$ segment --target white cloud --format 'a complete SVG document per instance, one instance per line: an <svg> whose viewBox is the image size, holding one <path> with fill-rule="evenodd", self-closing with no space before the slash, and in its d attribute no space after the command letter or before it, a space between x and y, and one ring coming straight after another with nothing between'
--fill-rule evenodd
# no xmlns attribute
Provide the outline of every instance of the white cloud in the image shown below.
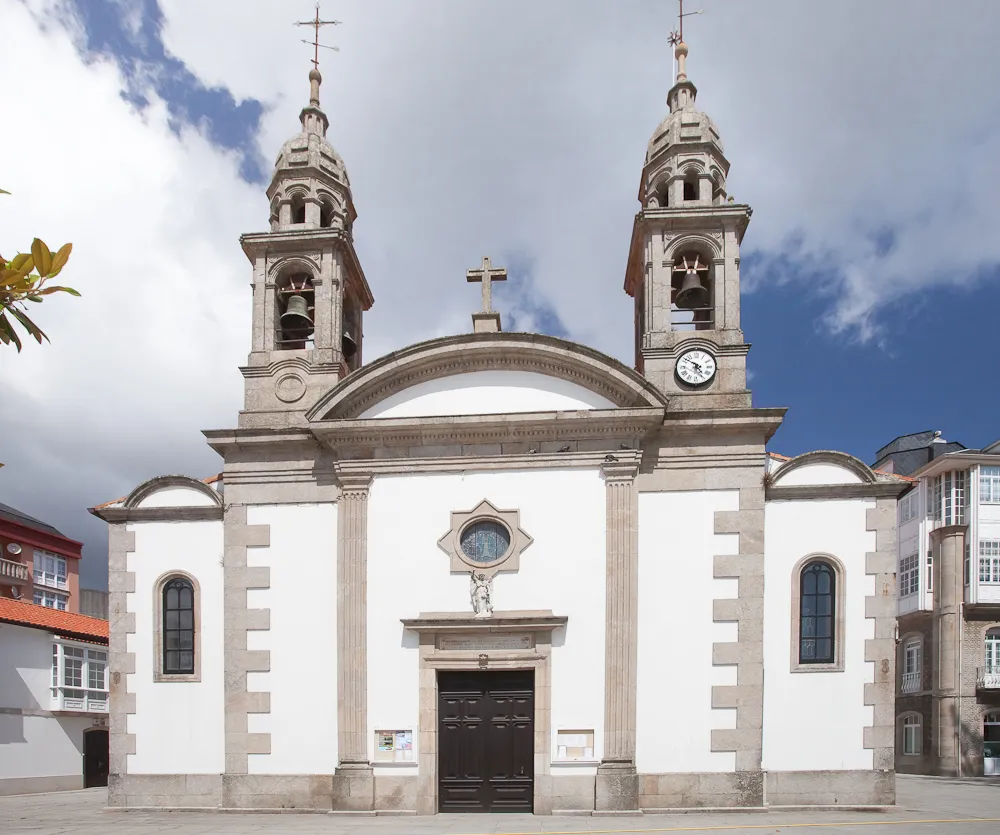
<svg viewBox="0 0 1000 835"><path fill-rule="evenodd" d="M485 254L533 264L527 291L557 312L575 338L631 362L632 309L621 285L646 142L663 115L672 67L665 34L674 26L670 0L506 2L345 0L323 3L323 15L345 21L321 36L342 51L324 54L323 104L331 119L330 138L346 159L360 215L355 238L376 302L365 327L369 359L419 339L467 329L480 299L463 274ZM0 424L17 427L25 441L0 453L8 480L24 476L35 501L48 490L60 490L79 507L116 495L156 471L211 472L217 463L198 430L234 425L241 400L240 366L250 344L250 269L238 245L239 233L266 229L267 207L261 188L240 181L237 158L212 145L196 127L174 136L161 100L139 115L120 98L124 81L112 62L82 62L64 28L73 22L62 0L30 0L31 8L57 10L43 32L19 0L0 0L6 38L5 67L25 68L5 88L5 113L25 113L22 130L4 132L4 157L18 162L2 175L3 251L36 235L76 246L64 279L85 293L82 299L52 297L36 312L54 344L0 353ZM868 338L897 299L950 282L970 286L977 271L1000 262L993 184L999 181L1000 95L992 79L1000 6L991 0L806 3L796 0L704 3L706 14L688 21L689 69L703 107L718 123L732 164L731 189L755 208L744 251L762 253L765 267L744 277L763 292L769 276L793 276L803 264L829 295L829 328ZM306 96L310 30L291 26L313 15L313 0L162 0L165 45L203 81L266 102L259 147L267 163L293 131ZM493 296L496 306L530 322L530 308L510 281ZM896 245L882 253L871 235L888 230Z"/></svg>

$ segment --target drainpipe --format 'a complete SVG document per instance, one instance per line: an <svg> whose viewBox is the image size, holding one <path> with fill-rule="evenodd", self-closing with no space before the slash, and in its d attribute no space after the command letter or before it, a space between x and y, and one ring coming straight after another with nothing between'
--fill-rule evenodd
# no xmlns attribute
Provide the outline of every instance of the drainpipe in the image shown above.
<svg viewBox="0 0 1000 835"><path fill-rule="evenodd" d="M963 730L962 721L962 695L964 667L963 662L964 628L965 624L964 617L964 609L965 605L964 596L964 582L962 588L963 598L959 608L960 622L959 661L958 694L958 738L957 742L958 756L958 778L963 777L962 735ZM970 558L970 587L972 580L972 571ZM964 546L963 548L963 575L964 573Z"/></svg>

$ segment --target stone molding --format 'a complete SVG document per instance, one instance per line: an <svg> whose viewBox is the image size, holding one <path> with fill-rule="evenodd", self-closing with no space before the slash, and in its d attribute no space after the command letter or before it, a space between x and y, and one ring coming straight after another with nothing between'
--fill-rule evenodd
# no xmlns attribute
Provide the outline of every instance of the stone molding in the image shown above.
<svg viewBox="0 0 1000 835"><path fill-rule="evenodd" d="M404 627L419 634L419 706L417 815L432 815L438 812L437 746L438 736L438 703L437 670L482 670L481 653L439 648L438 636L442 633L474 633L533 632L534 647L521 650L490 650L486 659L486 669L532 669L535 675L534 762L534 814L552 814L551 738L551 657L552 631L567 624L566 616L554 616L551 611L495 612L489 619L477 619L468 613L421 613L418 618L402 620Z"/></svg>
<svg viewBox="0 0 1000 835"><path fill-rule="evenodd" d="M214 489L204 482L185 475L162 475L145 481L133 490L123 502L122 507L131 509L137 508L144 499L161 490L176 487L181 487L193 490L210 498L213 507L221 508L223 503L221 495Z"/></svg>
<svg viewBox="0 0 1000 835"><path fill-rule="evenodd" d="M642 355L647 358L668 359L676 359L687 350L698 349L705 350L717 357L746 357L751 347L751 343L726 344L699 336L687 338L682 338L668 346L643 348ZM680 337L689 332L679 332L676 336Z"/></svg>
<svg viewBox="0 0 1000 835"><path fill-rule="evenodd" d="M134 531L128 531L124 523L114 523L109 526L108 558L109 572L109 770L108 802L111 807L125 804L122 782L128 771L128 754L136 754L136 735L127 730L128 716L136 714L136 696L128 690L128 677L136 673L135 653L128 650L128 635L136 633L136 614L128 610L127 595L135 592L135 573L128 569L128 554L136 552L136 537Z"/></svg>
<svg viewBox="0 0 1000 835"><path fill-rule="evenodd" d="M521 528L519 510L500 510L487 499L483 499L476 507L467 512L451 511L451 527L437 542L440 549L450 556L450 569L451 573L474 571L490 578L500 571L509 572L518 572L520 556L532 543L534 539ZM464 528L479 521L496 521L509 531L509 544L507 550L498 559L491 563L478 563L469 558L463 551L461 543L461 534Z"/></svg>
<svg viewBox="0 0 1000 835"><path fill-rule="evenodd" d="M831 450L814 450L800 455L782 463L776 470L771 473L773 479L772 484L776 487L787 474L803 466L818 464L830 464L842 467L859 477L864 484L875 484L879 479L872 469L858 458L843 452Z"/></svg>
<svg viewBox="0 0 1000 835"><path fill-rule="evenodd" d="M112 523L155 522L184 522L221 521L224 517L224 512L222 506L170 507L132 508L111 506L103 508L95 508L93 513L105 521Z"/></svg>
<svg viewBox="0 0 1000 835"><path fill-rule="evenodd" d="M667 402L663 394L637 372L614 359L588 347L544 334L496 333L464 334L436 339L413 345L376 360L343 380L305 414L309 421L355 418L390 394L421 382L473 371L494 370L534 371L579 384L607 398L620 407L665 407Z"/></svg>
<svg viewBox="0 0 1000 835"><path fill-rule="evenodd" d="M638 624L637 620L638 574L638 505L635 481L642 453L635 450L611 456L602 466L606 489L606 575L604 756L597 770L595 812L624 812L638 809L638 781L635 764Z"/></svg>
<svg viewBox="0 0 1000 835"><path fill-rule="evenodd" d="M252 567L247 565L247 549L251 547L270 547L270 530L268 525L247 525L247 505L231 504L226 509L224 524L224 623L225 773L227 777L248 774L249 754L269 754L271 750L270 733L249 733L248 714L270 713L270 692L248 691L248 672L270 672L270 652L266 650L248 650L248 632L268 630L270 626L270 610L248 607L248 591L270 588L270 568L261 566ZM227 783L224 787L224 805L233 805L228 796L230 790Z"/></svg>
<svg viewBox="0 0 1000 835"><path fill-rule="evenodd" d="M873 770L891 775L895 767L895 706L896 616L897 506L895 498L880 498L866 512L866 530L875 533L875 551L866 553L866 574L874 577L875 593L865 598L865 617L874 621L874 637L865 640L865 662L874 662L874 682L864 684L864 704L873 706L873 724L864 728L863 737L864 748L873 749ZM889 802L894 801L894 792Z"/></svg>
<svg viewBox="0 0 1000 835"><path fill-rule="evenodd" d="M712 708L736 709L736 729L712 729L710 749L714 752L735 752L735 772L759 772L761 768L763 715L764 536L764 494L761 470L741 469L728 472L728 488L739 490L739 509L734 511L716 511L714 515L714 534L738 534L739 542L737 554L715 555L712 575L716 578L736 578L738 582L738 597L713 600L713 621L737 624L737 641L713 643L713 664L737 666L737 684L712 686ZM753 780L747 785L752 792L763 791L763 782ZM756 806L763 803L763 793L752 798Z"/></svg>
<svg viewBox="0 0 1000 835"><path fill-rule="evenodd" d="M845 667L846 611L846 591L847 577L845 565L831 553L817 552L806 555L795 564L791 573L791 595L790 673L818 673L843 672ZM834 571L834 661L830 663L804 663L800 661L801 578L801 573L806 566L815 561L820 561L829 565Z"/></svg>
<svg viewBox="0 0 1000 835"><path fill-rule="evenodd" d="M767 501L852 499L861 498L895 498L910 485L901 481L891 481L868 484L822 485L771 486L766 488L766 497Z"/></svg>

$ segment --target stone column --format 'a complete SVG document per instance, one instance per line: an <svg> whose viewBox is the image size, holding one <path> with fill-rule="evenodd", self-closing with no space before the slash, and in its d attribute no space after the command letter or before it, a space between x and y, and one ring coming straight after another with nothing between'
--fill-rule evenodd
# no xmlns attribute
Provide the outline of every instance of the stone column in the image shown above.
<svg viewBox="0 0 1000 835"><path fill-rule="evenodd" d="M637 594L637 494L634 481L638 470L638 460L606 462L602 468L605 476L607 525L606 588L605 707L604 755L597 773L595 811L609 813L635 811L638 807L638 780L635 762L636 722Z"/></svg>
<svg viewBox="0 0 1000 835"><path fill-rule="evenodd" d="M336 811L371 811L374 807L374 783L373 770L368 756L367 709L367 507L372 475L340 472L341 494L338 504L337 603L338 726L339 765L334 776L333 804Z"/></svg>
<svg viewBox="0 0 1000 835"><path fill-rule="evenodd" d="M948 526L932 531L932 544L936 546L934 563L936 576L934 590L934 645L937 649L937 656L934 661L936 678L934 695L937 711L931 719L936 750L930 753L938 755L939 774L956 777L959 773L958 741L960 732L959 710L961 691L961 674L959 648L962 635L962 605L964 598L964 558L965 526Z"/></svg>

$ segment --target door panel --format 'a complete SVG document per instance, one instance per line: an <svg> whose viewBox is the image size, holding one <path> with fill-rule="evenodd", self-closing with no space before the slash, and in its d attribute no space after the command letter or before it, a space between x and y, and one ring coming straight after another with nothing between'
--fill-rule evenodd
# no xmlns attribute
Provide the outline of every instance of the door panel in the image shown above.
<svg viewBox="0 0 1000 835"><path fill-rule="evenodd" d="M441 671L438 678L439 690L439 811L495 811L531 812L533 808L534 720L534 675L532 671L458 672Z"/></svg>

